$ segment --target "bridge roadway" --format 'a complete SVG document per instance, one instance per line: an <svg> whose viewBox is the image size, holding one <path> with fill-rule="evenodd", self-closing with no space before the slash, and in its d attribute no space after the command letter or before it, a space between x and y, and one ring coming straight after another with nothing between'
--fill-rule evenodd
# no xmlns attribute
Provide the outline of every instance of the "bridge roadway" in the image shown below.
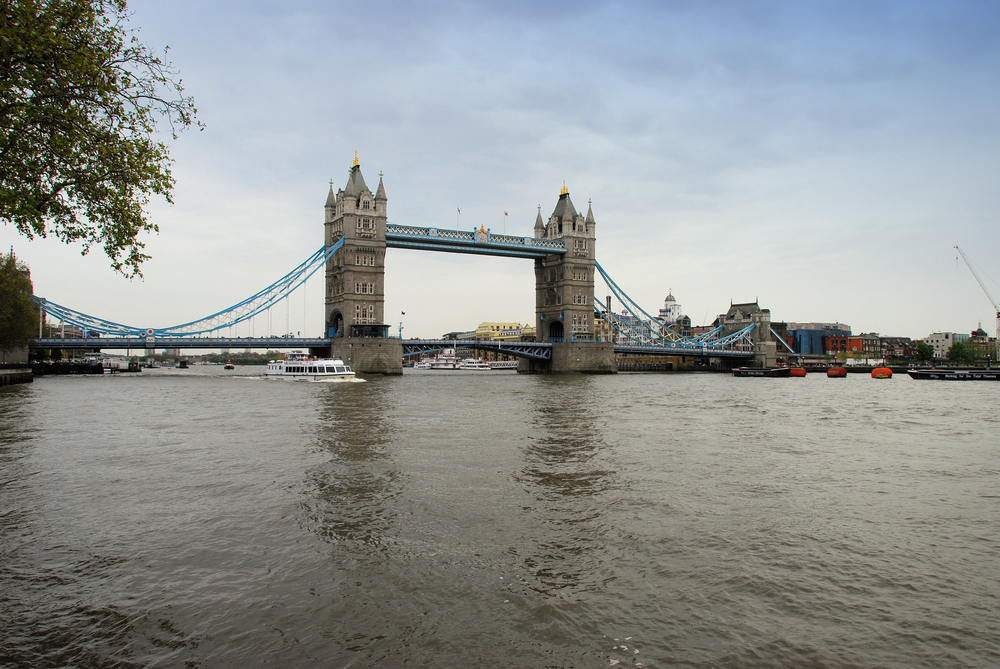
<svg viewBox="0 0 1000 669"><path fill-rule="evenodd" d="M31 347L39 349L80 349L99 350L154 349L228 349L233 350L256 349L315 349L330 348L331 338L278 337L223 338L217 337L93 337L89 338L45 338L32 340ZM496 352L529 359L546 360L552 358L552 344L543 342L509 342L490 340L428 340L401 340L403 355L407 357L457 347ZM683 356L753 359L753 350L716 350L710 347L671 347L615 346L615 354Z"/></svg>

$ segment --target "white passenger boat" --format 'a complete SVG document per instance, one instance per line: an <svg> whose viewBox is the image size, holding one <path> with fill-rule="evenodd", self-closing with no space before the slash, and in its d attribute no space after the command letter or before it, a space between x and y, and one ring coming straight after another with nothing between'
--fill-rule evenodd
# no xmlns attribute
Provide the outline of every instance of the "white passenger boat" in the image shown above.
<svg viewBox="0 0 1000 669"><path fill-rule="evenodd" d="M434 370L451 370L458 369L461 363L456 356L447 352L445 352L432 358L425 359L425 362L429 363L429 369Z"/></svg>
<svg viewBox="0 0 1000 669"><path fill-rule="evenodd" d="M355 374L349 366L339 359L322 359L292 358L287 360L269 361L265 374L265 378L298 381L325 382L338 382L360 380L355 378Z"/></svg>
<svg viewBox="0 0 1000 669"><path fill-rule="evenodd" d="M489 371L491 368L486 362L481 359L473 358L468 358L461 361L458 368L462 370L466 370Z"/></svg>

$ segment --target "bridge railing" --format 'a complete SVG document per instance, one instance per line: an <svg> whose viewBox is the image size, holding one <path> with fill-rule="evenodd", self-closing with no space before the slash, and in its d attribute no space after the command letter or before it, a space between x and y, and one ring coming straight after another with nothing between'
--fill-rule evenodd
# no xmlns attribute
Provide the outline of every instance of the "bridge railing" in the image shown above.
<svg viewBox="0 0 1000 669"><path fill-rule="evenodd" d="M563 240L536 239L532 237L524 237L496 234L491 232L465 231L431 227L407 226L389 223L386 228L387 242L407 240L439 244L443 246L454 245L471 248L487 246L535 252L542 251L549 253L566 253L566 248Z"/></svg>

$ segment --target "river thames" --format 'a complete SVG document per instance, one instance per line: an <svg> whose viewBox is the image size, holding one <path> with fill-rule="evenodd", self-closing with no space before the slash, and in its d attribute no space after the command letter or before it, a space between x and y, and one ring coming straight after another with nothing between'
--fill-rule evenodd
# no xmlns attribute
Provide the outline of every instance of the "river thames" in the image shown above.
<svg viewBox="0 0 1000 669"><path fill-rule="evenodd" d="M510 372L417 372L360 383L320 384L263 381L260 368L195 367L99 377L51 377L0 389L0 666L7 667L472 667L1000 667L1000 384L850 378L738 379L722 374L623 374L608 376L520 376Z"/></svg>

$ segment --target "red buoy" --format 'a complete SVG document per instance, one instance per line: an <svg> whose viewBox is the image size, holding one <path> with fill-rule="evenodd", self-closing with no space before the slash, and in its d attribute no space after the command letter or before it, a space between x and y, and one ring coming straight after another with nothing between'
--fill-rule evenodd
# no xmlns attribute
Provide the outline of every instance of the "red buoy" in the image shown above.
<svg viewBox="0 0 1000 669"><path fill-rule="evenodd" d="M843 378L847 376L847 372L846 368L842 367L832 367L827 370L827 376L830 378Z"/></svg>
<svg viewBox="0 0 1000 669"><path fill-rule="evenodd" d="M872 378L881 379L892 378L892 370L887 367L879 367L872 370L871 374Z"/></svg>
<svg viewBox="0 0 1000 669"><path fill-rule="evenodd" d="M806 372L805 368L797 367L791 367L790 370L790 376L795 377L806 377Z"/></svg>

